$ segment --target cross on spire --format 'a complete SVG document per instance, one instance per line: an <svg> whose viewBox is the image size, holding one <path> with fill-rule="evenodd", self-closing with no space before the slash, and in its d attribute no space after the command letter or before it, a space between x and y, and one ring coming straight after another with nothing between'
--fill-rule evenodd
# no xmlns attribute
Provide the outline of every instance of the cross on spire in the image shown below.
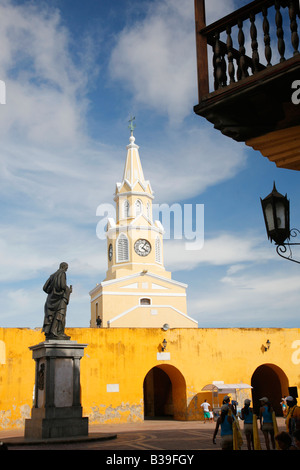
<svg viewBox="0 0 300 470"><path fill-rule="evenodd" d="M136 126L136 125L133 124L133 122L135 119L135 117L131 117L128 122L131 124L127 127L130 129L131 133L132 136L134 130Z"/></svg>

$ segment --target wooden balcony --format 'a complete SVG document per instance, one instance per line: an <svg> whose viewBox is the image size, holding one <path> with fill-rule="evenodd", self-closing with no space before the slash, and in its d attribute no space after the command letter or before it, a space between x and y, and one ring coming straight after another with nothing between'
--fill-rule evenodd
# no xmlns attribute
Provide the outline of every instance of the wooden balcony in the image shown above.
<svg viewBox="0 0 300 470"><path fill-rule="evenodd" d="M300 14L299 9L299 0L256 0L210 25L206 26L205 13L205 0L195 0L196 37L199 103L194 107L195 113L205 118L225 135L235 140L244 142L274 162L279 167L300 170L300 63L298 27ZM210 56L212 67L208 66Z"/></svg>

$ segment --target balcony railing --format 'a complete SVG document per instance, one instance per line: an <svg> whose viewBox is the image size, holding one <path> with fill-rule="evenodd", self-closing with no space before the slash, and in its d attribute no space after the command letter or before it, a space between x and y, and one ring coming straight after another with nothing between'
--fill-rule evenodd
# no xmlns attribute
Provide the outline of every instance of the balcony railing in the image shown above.
<svg viewBox="0 0 300 470"><path fill-rule="evenodd" d="M199 103L209 95L209 73L207 49L207 45L212 47L213 58L212 56L214 90L216 91L231 87L249 77L255 75L259 76L261 72L277 64L282 64L288 59L299 55L298 19L300 15L299 8L299 0L256 0L208 26L205 23L205 0L195 0L196 37L197 51L198 81Z"/></svg>

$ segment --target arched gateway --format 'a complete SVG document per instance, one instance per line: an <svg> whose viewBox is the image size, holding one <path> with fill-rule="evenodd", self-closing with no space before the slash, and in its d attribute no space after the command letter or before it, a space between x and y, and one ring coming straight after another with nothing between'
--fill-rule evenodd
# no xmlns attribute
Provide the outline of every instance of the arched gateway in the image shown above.
<svg viewBox="0 0 300 470"><path fill-rule="evenodd" d="M259 399L265 396L268 398L272 406L275 411L276 415L282 415L282 412L280 403L283 396L287 396L289 394L288 389L288 378L282 369L273 364L263 364L256 369L252 375L251 384L253 388L252 391L253 405L255 412L260 408Z"/></svg>
<svg viewBox="0 0 300 470"><path fill-rule="evenodd" d="M144 399L144 415L145 419L158 418L171 418L179 420L185 419L187 410L186 387L185 379L179 370L173 366L164 364L154 367L149 371L145 377L143 385Z"/></svg>

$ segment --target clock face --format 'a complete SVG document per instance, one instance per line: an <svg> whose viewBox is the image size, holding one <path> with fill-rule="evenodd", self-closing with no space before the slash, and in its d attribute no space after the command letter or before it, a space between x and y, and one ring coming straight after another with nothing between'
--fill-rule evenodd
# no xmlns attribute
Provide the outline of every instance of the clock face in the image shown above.
<svg viewBox="0 0 300 470"><path fill-rule="evenodd" d="M112 260L113 250L112 243L111 245L110 243L108 252L109 258L110 262Z"/></svg>
<svg viewBox="0 0 300 470"><path fill-rule="evenodd" d="M151 249L151 246L149 242L145 239L139 239L135 242L134 247L135 251L138 255L142 256L146 256L150 253Z"/></svg>

